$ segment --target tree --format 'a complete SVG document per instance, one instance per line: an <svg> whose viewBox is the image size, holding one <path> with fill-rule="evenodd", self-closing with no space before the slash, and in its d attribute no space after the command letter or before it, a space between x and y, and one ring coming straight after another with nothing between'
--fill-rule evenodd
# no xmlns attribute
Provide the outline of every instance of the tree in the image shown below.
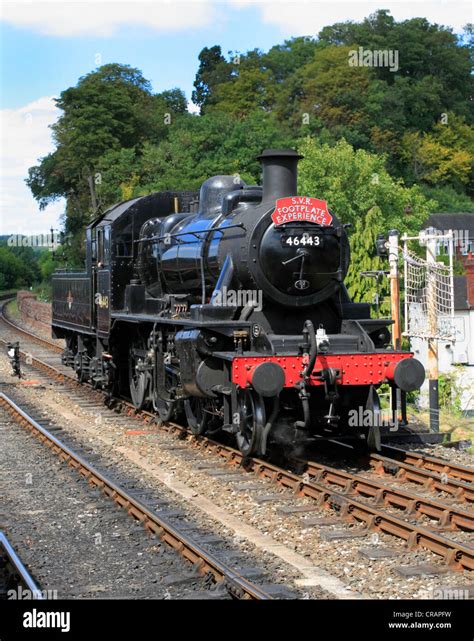
<svg viewBox="0 0 474 641"><path fill-rule="evenodd" d="M267 53L262 55L262 65L264 69L268 69L271 74L273 82L281 86L282 84L302 67L313 59L316 51L320 47L317 40L307 36L303 36L285 40L283 44L272 47Z"/></svg>
<svg viewBox="0 0 474 641"><path fill-rule="evenodd" d="M346 279L346 284L357 301L370 300L374 290L374 283L360 278L359 271L378 268L379 263L375 256L374 241L378 233L385 233L394 228L412 234L417 233L437 204L427 199L417 186L408 187L391 177L387 171L384 157L369 153L363 150L356 150L343 139L333 147L307 137L298 148L304 157L300 163L299 178L299 194L322 198L327 201L330 209L342 223L350 223L353 228L348 231L353 252L351 269Z"/></svg>
<svg viewBox="0 0 474 641"><path fill-rule="evenodd" d="M196 189L210 176L220 174L238 174L245 180L253 182L258 179L260 172L260 164L256 158L265 147L289 146L291 139L282 132L277 121L269 114L256 110L248 115L245 119L238 120L223 112L218 111L200 116L189 116L180 120L169 132L169 137L159 145L145 145L141 162L140 187L136 187L135 194L167 189Z"/></svg>
<svg viewBox="0 0 474 641"><path fill-rule="evenodd" d="M348 61L350 48L330 46L316 52L314 59L303 67L296 75L300 77L301 89L298 102L298 107L292 118L295 125L299 125L299 131L318 134L324 129L329 131L333 140L346 136L350 142L359 146L366 145L368 141L368 124L365 112L366 96L370 80L370 70L364 67L349 66ZM308 116L308 126L305 125L304 114Z"/></svg>
<svg viewBox="0 0 474 641"><path fill-rule="evenodd" d="M438 187L431 187L427 185L420 185L423 193L426 197L437 202L435 212L452 213L457 213L461 212L468 213L474 213L474 201L465 194L455 190L452 186Z"/></svg>
<svg viewBox="0 0 474 641"><path fill-rule="evenodd" d="M126 199L121 186L136 184L136 176L141 173L142 162L142 158L134 148L122 148L119 150L111 150L102 156L97 165L97 170L101 178L100 183L97 187L97 191L102 210L104 210L116 203Z"/></svg>
<svg viewBox="0 0 474 641"><path fill-rule="evenodd" d="M213 102L214 98L213 92L218 85L223 82L229 80L232 74L232 67L225 59L222 53L220 46L216 45L210 48L206 47L199 53L199 67L195 79L194 85L195 89L192 93L192 101L201 108L203 113L206 107Z"/></svg>
<svg viewBox="0 0 474 641"><path fill-rule="evenodd" d="M53 152L40 159L40 165L28 168L28 177L25 181L30 189L34 198L38 201L40 210L43 210L46 206L62 197L66 197L70 190L74 189L74 181L67 178L61 171L59 162L57 152Z"/></svg>
<svg viewBox="0 0 474 641"><path fill-rule="evenodd" d="M11 248L0 245L0 289L10 289L32 285L37 280L39 275L37 263L32 248L28 247Z"/></svg>
<svg viewBox="0 0 474 641"><path fill-rule="evenodd" d="M366 302L375 303L377 294L379 298L379 310L382 315L390 314L390 302L386 300L390 290L388 278L383 278L378 285L375 277L361 276L361 272L378 271L386 270L387 266L376 253L375 246L378 234L381 228L380 223L382 212L378 206L374 206L367 212L365 216L357 219L353 228L350 232L351 262L345 282L350 296L355 302Z"/></svg>
<svg viewBox="0 0 474 641"><path fill-rule="evenodd" d="M408 177L413 180L421 180L433 186L442 186L451 185L461 190L467 185L471 194L474 190L474 128L465 123L465 119L452 113L448 113L445 120L437 123L431 132L406 132L403 137L400 155L401 159L409 168Z"/></svg>
<svg viewBox="0 0 474 641"><path fill-rule="evenodd" d="M394 74L389 68L382 66L373 67L373 73L380 79L390 84L394 83L398 77L417 81L427 77L439 83L445 109L452 109L466 116L473 113L469 100L473 86L473 79L471 73L470 46L454 34L450 28L430 23L424 18L414 18L397 23L387 10L380 10L365 19L360 23L348 22L325 27L319 34L320 40L330 45L341 46L345 45L356 46L374 50L388 49L399 53L399 70ZM436 120L440 113L432 113L432 121Z"/></svg>
<svg viewBox="0 0 474 641"><path fill-rule="evenodd" d="M127 65L109 64L79 79L77 85L62 92L56 102L63 113L52 127L56 151L42 159L39 166L30 168L27 183L41 207L62 196L69 199L72 195L83 202L87 194L90 212L95 212L98 205L96 185L96 168L101 157L109 151L129 147L140 146L149 135L153 120L156 116L156 103L151 93L150 83L142 75L140 71ZM178 104L180 96L174 92L161 97L162 112L169 107L171 100Z"/></svg>
<svg viewBox="0 0 474 641"><path fill-rule="evenodd" d="M164 101L165 106L172 112L176 115L177 114L184 114L187 110L187 102L186 97L183 91L179 88L175 88L170 90L166 90L157 95Z"/></svg>
<svg viewBox="0 0 474 641"><path fill-rule="evenodd" d="M54 258L53 253L48 250L41 251L38 261L39 267L41 273L41 277L42 281L46 283L50 282L52 274L57 266Z"/></svg>
<svg viewBox="0 0 474 641"><path fill-rule="evenodd" d="M304 157L300 164L300 190L302 194L319 196L328 201L330 207L343 222L353 224L375 206L379 207L383 217L380 223L380 231L387 231L393 227L402 231L413 232L418 231L435 205L424 197L418 186L406 187L403 182L392 177L386 169L384 157L361 150L357 150L343 139L335 145L321 144L317 139L307 137L298 148Z"/></svg>
<svg viewBox="0 0 474 641"><path fill-rule="evenodd" d="M149 81L145 79L140 71L127 65L108 64L79 79L77 85L62 92L56 103L63 113L52 127L56 150L40 160L38 165L29 169L27 183L42 209L60 196L66 198L65 229L73 238L64 250L73 264L82 263L83 241L76 237L101 207L121 198L120 186L122 181L118 175L112 178L111 158L122 159L122 150L130 150L125 156L126 160L139 155L145 142L158 143L168 135L170 125L186 113L187 103L183 92L176 88L153 96ZM124 191L130 190L127 185L130 175L124 177ZM101 172L104 168L107 172L105 184Z"/></svg>

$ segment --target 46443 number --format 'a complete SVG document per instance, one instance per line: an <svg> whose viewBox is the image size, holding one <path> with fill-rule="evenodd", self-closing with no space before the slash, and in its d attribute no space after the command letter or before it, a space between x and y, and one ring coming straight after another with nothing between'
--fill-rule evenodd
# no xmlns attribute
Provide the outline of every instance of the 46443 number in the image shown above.
<svg viewBox="0 0 474 641"><path fill-rule="evenodd" d="M293 235L286 235L282 236L282 246L322 246L322 238L318 235L314 235L307 233L302 234Z"/></svg>

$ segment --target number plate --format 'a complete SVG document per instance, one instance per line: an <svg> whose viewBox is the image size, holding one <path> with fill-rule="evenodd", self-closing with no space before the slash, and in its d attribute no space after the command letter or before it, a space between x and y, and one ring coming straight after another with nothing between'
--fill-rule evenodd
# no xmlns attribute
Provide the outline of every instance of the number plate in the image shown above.
<svg viewBox="0 0 474 641"><path fill-rule="evenodd" d="M320 235L312 233L302 232L303 233L287 234L281 234L281 243L283 247L322 247L323 243L323 239Z"/></svg>

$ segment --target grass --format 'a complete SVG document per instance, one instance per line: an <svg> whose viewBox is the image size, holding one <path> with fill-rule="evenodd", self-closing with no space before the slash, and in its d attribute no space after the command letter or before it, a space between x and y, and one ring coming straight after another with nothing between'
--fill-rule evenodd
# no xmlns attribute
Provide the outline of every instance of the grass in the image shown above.
<svg viewBox="0 0 474 641"><path fill-rule="evenodd" d="M15 289L10 289L8 290L0 290L0 297L5 297L9 295L13 295L16 294L17 290Z"/></svg>
<svg viewBox="0 0 474 641"><path fill-rule="evenodd" d="M473 419L452 413L445 409L440 409L440 432L450 436L450 441L467 440L471 440L474 444L474 432ZM429 427L429 410L417 411L413 411L411 407L408 414L414 413L417 421L426 427ZM474 452L474 446L468 450Z"/></svg>
<svg viewBox="0 0 474 641"><path fill-rule="evenodd" d="M51 283L45 283L43 282L33 287L33 292L37 297L37 301L49 303L52 301L52 288Z"/></svg>
<svg viewBox="0 0 474 641"><path fill-rule="evenodd" d="M6 306L6 308L7 316L13 320L20 320L20 313L18 308L17 301L15 298L14 300L9 302Z"/></svg>

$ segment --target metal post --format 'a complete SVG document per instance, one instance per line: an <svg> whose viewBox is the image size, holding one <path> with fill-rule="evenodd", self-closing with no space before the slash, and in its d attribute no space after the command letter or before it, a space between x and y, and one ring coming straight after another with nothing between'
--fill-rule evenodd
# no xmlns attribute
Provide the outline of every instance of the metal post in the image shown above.
<svg viewBox="0 0 474 641"><path fill-rule="evenodd" d="M449 230L447 236L448 236L449 250L449 256L450 278L450 284L451 306L451 318L453 321L455 312L454 305L454 244L454 237L453 230ZM452 327L453 331L454 333L454 327Z"/></svg>
<svg viewBox="0 0 474 641"><path fill-rule="evenodd" d="M392 343L395 350L401 350L400 301L399 277L398 268L399 244L399 234L398 230L391 230L388 234L388 256L390 268L390 272L389 276L390 282L391 316L393 321L392 330ZM391 385L390 389L391 397L392 419L398 426L398 409L400 406L400 390Z"/></svg>
<svg viewBox="0 0 474 641"><path fill-rule="evenodd" d="M439 400L438 341L436 337L438 333L436 307L436 284L434 276L430 270L429 265L436 262L436 255L437 239L434 234L430 234L427 239L426 250L426 259L428 264L426 289L429 336L428 341L428 367L429 389L429 401L430 429L434 432L439 432Z"/></svg>
<svg viewBox="0 0 474 641"><path fill-rule="evenodd" d="M404 312L405 332L408 336L410 329L410 323L408 303L408 297L406 293L408 284L408 238L406 234L402 237L403 243L403 248L404 270L404 285L405 289L404 304Z"/></svg>

